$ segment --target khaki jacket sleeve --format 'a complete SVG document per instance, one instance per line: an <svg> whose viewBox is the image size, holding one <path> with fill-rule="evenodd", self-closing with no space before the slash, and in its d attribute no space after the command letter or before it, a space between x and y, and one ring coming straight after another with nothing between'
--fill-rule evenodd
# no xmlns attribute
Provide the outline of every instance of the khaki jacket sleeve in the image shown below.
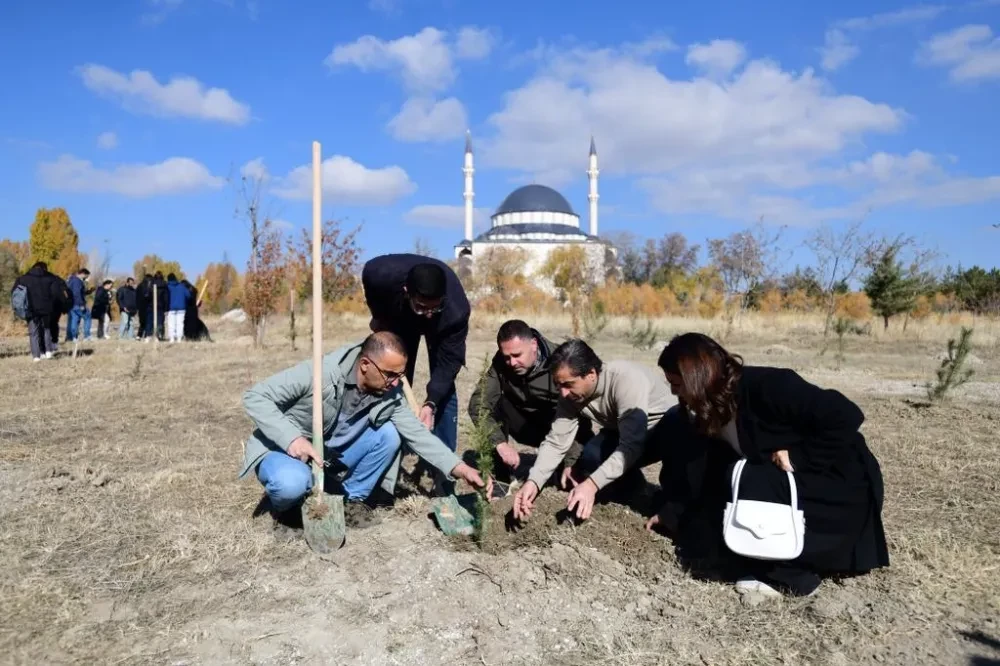
<svg viewBox="0 0 1000 666"><path fill-rule="evenodd" d="M397 398L392 407L393 411L390 418L402 441L422 459L445 474L450 475L451 471L461 462L460 458L453 452L421 422L417 418L401 398Z"/></svg>
<svg viewBox="0 0 1000 666"><path fill-rule="evenodd" d="M296 438L306 435L297 424L284 413L291 405L312 392L312 360L307 360L258 383L245 392L242 402L246 413L265 437L285 451Z"/></svg>
<svg viewBox="0 0 1000 666"><path fill-rule="evenodd" d="M540 446L537 458L528 475L528 480L534 482L540 490L565 457L574 442L579 426L579 414L575 406L565 400L560 400L557 405L555 417L548 434Z"/></svg>
<svg viewBox="0 0 1000 666"><path fill-rule="evenodd" d="M619 446L590 477L599 490L620 477L639 460L644 450L648 431L648 420L649 396L651 388L649 379L643 375L619 377L612 387L612 400L618 410Z"/></svg>

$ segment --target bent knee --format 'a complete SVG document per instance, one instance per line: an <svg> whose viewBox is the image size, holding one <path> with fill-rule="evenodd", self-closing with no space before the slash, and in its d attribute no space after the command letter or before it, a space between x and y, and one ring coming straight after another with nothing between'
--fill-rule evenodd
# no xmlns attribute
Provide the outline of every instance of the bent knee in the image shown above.
<svg viewBox="0 0 1000 666"><path fill-rule="evenodd" d="M261 464L258 475L274 508L280 511L296 503L310 491L313 483L313 477L309 467L297 460L291 458L280 465L266 465L266 458Z"/></svg>
<svg viewBox="0 0 1000 666"><path fill-rule="evenodd" d="M400 448L401 444L401 438L395 426L391 423L387 423L377 430L379 438L377 447L386 452L391 452Z"/></svg>

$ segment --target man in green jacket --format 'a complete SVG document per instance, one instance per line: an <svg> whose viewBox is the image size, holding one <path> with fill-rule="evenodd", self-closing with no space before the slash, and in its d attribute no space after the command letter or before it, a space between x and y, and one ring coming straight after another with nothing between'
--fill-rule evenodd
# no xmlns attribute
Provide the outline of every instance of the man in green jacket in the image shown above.
<svg viewBox="0 0 1000 666"><path fill-rule="evenodd" d="M381 478L381 487L392 497L399 465L401 442L442 473L482 488L483 482L476 470L464 463L415 417L398 386L406 368L407 356L403 342L392 332L380 332L369 335L362 343L336 349L322 360L325 460L319 461L312 445L312 363L309 359L253 386L243 396L243 406L256 427L246 445L241 479L254 470L269 500L278 531L296 530L301 524L298 506L312 488L313 478L309 463L315 461L326 466L325 488L346 496L345 514L348 524L359 528L373 523L371 495Z"/></svg>
<svg viewBox="0 0 1000 666"><path fill-rule="evenodd" d="M538 447L547 435L555 416L559 393L550 373L550 357L556 345L522 320L514 319L504 323L497 332L498 350L493 357L484 382L477 386L470 399L468 411L474 425L489 428L495 448L496 458L511 471L517 470L522 462L516 444ZM580 423L576 438L579 443L588 441L591 435L590 422L585 419ZM568 462L571 466L576 457L571 452Z"/></svg>

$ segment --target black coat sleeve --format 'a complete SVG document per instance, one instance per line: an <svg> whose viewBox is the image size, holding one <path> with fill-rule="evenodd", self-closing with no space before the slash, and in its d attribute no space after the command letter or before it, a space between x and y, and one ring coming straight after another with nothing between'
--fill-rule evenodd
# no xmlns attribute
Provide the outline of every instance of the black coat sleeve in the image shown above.
<svg viewBox="0 0 1000 666"><path fill-rule="evenodd" d="M394 316L393 308L399 296L397 292L400 281L391 264L380 257L371 260L364 265L362 272L362 284L367 305L374 319L384 321L391 320Z"/></svg>
<svg viewBox="0 0 1000 666"><path fill-rule="evenodd" d="M820 473L826 470L855 445L859 429L864 421L864 414L856 404L838 391L819 387L805 380L794 371L786 369L772 369L757 388L756 400L765 419L793 428L799 443L798 450L790 449L789 453L793 467L797 470Z"/></svg>

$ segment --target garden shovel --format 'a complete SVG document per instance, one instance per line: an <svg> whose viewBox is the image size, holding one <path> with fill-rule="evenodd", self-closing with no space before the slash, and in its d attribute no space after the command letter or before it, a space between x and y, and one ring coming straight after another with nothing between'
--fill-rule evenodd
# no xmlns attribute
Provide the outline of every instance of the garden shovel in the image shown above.
<svg viewBox="0 0 1000 666"><path fill-rule="evenodd" d="M324 430L323 408L322 297L321 206L321 148L319 142L312 143L313 153L313 199L312 298L313 350L312 437L314 450L319 461L325 459L323 436ZM343 497L339 495L327 495L324 491L325 471L323 465L313 462L314 474L313 494L302 504L302 516L305 540L313 551L321 555L329 555L344 545L346 534Z"/></svg>

